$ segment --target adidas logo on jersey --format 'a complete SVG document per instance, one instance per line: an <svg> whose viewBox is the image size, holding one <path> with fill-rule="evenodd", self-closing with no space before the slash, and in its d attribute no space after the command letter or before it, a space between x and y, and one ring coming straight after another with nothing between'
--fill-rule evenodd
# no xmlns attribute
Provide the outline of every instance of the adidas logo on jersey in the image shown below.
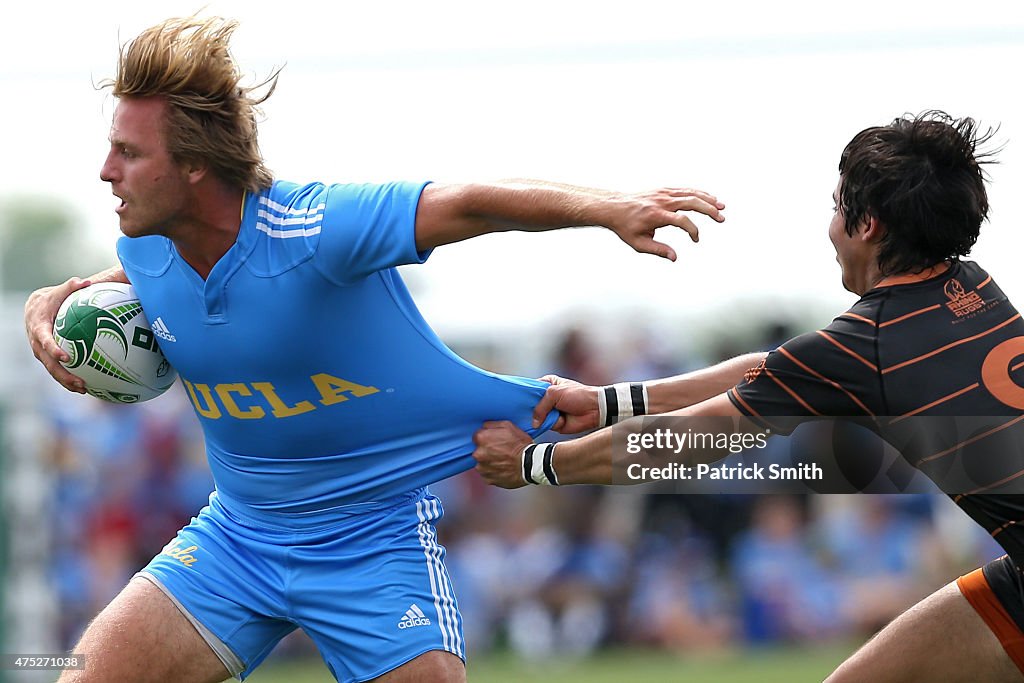
<svg viewBox="0 0 1024 683"><path fill-rule="evenodd" d="M176 337L172 334L163 321L162 317L158 317L151 325L151 327L156 336L163 340L170 342L176 342Z"/></svg>
<svg viewBox="0 0 1024 683"><path fill-rule="evenodd" d="M430 625L431 621L416 604L412 604L398 623L398 629L405 629L419 626Z"/></svg>

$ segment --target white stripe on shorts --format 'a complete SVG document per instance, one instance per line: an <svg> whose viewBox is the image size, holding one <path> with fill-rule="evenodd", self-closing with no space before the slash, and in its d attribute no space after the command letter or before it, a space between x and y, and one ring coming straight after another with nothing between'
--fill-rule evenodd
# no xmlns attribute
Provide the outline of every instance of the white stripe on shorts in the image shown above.
<svg viewBox="0 0 1024 683"><path fill-rule="evenodd" d="M432 524L428 527L430 537L435 551L440 577L440 583L445 599L445 605L449 615L449 622L455 641L455 653L464 659L465 655L465 649L461 634L461 620L450 577L442 559L442 550L436 539L436 529ZM432 509L432 519L438 519L441 515L439 499L434 498L429 502Z"/></svg>
<svg viewBox="0 0 1024 683"><path fill-rule="evenodd" d="M418 532L420 542L425 554L431 591L434 601L435 610L438 616L438 624L442 637L444 648L449 651L454 651L454 638L451 627L448 621L450 615L444 607L439 584L443 583L443 570L439 571L437 554L432 532L433 530L425 511L427 500L421 500L416 503L417 514L419 519Z"/></svg>
<svg viewBox="0 0 1024 683"><path fill-rule="evenodd" d="M464 658L464 646L459 633L457 609L446 570L441 559L441 549L436 540L436 533L429 519L438 517L437 501L419 500L416 504L417 514L420 521L418 528L419 539L425 555L435 609L438 616L438 624L443 640L443 645L446 650Z"/></svg>

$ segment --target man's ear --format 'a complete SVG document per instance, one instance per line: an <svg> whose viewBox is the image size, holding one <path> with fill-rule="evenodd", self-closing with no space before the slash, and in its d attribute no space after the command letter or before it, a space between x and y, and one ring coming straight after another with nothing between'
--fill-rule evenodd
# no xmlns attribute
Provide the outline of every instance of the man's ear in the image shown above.
<svg viewBox="0 0 1024 683"><path fill-rule="evenodd" d="M863 227L860 231L860 238L865 241L870 242L879 242L886 233L885 227L875 216L869 216L863 224Z"/></svg>
<svg viewBox="0 0 1024 683"><path fill-rule="evenodd" d="M182 169L184 174L188 182L193 185L198 183L207 175L208 168L205 164L199 161L190 161L183 162Z"/></svg>

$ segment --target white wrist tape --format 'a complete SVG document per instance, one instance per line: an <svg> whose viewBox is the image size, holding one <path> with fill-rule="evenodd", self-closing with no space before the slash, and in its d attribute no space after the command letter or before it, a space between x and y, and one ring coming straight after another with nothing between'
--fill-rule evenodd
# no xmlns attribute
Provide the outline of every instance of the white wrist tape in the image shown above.
<svg viewBox="0 0 1024 683"><path fill-rule="evenodd" d="M611 426L620 420L630 417L647 414L648 400L647 386L642 383L619 383L599 388L598 398L599 412L599 427Z"/></svg>
<svg viewBox="0 0 1024 683"><path fill-rule="evenodd" d="M522 471L524 481L529 484L540 485L559 485L552 461L555 444L549 443L530 444L522 450Z"/></svg>

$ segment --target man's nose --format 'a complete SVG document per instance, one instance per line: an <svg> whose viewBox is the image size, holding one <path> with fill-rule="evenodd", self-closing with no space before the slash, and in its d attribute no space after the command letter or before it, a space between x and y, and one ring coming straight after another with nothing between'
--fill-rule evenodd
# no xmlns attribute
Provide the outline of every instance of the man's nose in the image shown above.
<svg viewBox="0 0 1024 683"><path fill-rule="evenodd" d="M103 182L114 182L117 174L115 166L112 162L112 154L108 154L100 170L100 177Z"/></svg>

